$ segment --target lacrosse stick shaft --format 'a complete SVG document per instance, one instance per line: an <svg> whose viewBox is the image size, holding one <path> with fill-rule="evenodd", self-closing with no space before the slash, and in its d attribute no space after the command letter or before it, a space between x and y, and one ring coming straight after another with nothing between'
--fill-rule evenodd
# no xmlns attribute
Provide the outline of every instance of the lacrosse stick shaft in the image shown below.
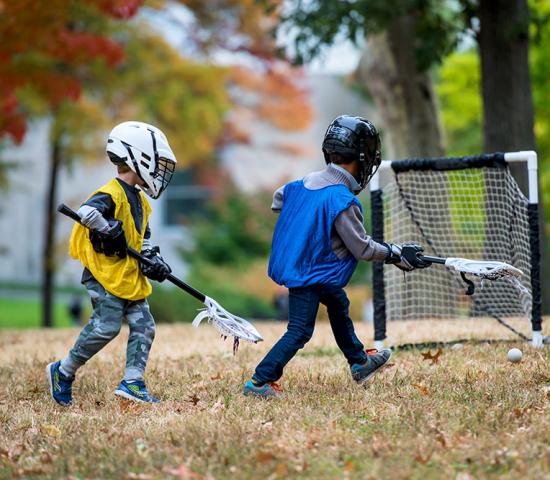
<svg viewBox="0 0 550 480"><path fill-rule="evenodd" d="M441 257L436 257L432 256L422 255L418 254L420 255L416 255L421 259L432 263L441 264L445 265L446 259Z"/></svg>
<svg viewBox="0 0 550 480"><path fill-rule="evenodd" d="M205 302L206 296L202 293L173 275L169 274L166 279L195 298L203 303ZM81 220L78 214L65 204L62 203L57 206L57 211L69 217L80 224ZM147 265L151 266L154 263L131 247L127 247L127 252L129 256Z"/></svg>

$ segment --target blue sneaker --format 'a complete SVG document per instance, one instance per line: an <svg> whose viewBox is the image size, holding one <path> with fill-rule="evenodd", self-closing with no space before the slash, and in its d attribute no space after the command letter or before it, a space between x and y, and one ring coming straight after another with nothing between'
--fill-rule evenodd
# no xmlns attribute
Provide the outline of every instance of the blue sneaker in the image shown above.
<svg viewBox="0 0 550 480"><path fill-rule="evenodd" d="M144 403L159 403L159 400L149 393L143 381L138 381L128 382L123 380L117 388L115 392L115 395L132 401Z"/></svg>
<svg viewBox="0 0 550 480"><path fill-rule="evenodd" d="M53 399L59 404L63 406L72 406L72 385L74 378L67 377L60 372L59 367L61 362L57 361L49 364L46 368L46 372L50 387L50 392Z"/></svg>
<svg viewBox="0 0 550 480"><path fill-rule="evenodd" d="M390 349L384 349L379 351L375 349L366 350L367 356L367 361L363 364L355 364L350 367L351 369L352 378L359 384L365 382L384 366L388 362L392 354Z"/></svg>
<svg viewBox="0 0 550 480"><path fill-rule="evenodd" d="M251 379L244 384L243 390L243 395L248 396L253 396L266 399L279 397L282 393L282 389L278 383L272 382L267 383L261 386L256 386Z"/></svg>

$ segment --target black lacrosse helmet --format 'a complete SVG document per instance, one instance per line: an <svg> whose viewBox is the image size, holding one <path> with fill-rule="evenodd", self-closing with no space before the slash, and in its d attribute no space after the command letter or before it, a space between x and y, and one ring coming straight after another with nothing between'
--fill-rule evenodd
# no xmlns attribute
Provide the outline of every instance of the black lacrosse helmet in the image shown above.
<svg viewBox="0 0 550 480"><path fill-rule="evenodd" d="M338 154L351 160L358 159L360 163L360 178L357 180L363 190L364 189L381 164L381 145L379 135L374 125L368 120L361 117L343 115L336 118L329 126L325 134L322 146L326 164L330 164L330 154Z"/></svg>

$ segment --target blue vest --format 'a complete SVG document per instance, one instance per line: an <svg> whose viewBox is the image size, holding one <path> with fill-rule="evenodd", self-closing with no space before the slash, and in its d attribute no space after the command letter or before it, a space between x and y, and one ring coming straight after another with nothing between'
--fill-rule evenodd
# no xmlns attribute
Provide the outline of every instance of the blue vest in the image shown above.
<svg viewBox="0 0 550 480"><path fill-rule="evenodd" d="M272 250L267 274L276 282L289 288L303 287L318 284L342 287L348 283L358 262L351 254L342 259L338 258L332 250L331 234L334 222L338 215L353 204L362 206L346 186L341 184L328 186L317 190L307 190L302 179L285 185L283 193L283 205L275 229L272 242Z"/></svg>

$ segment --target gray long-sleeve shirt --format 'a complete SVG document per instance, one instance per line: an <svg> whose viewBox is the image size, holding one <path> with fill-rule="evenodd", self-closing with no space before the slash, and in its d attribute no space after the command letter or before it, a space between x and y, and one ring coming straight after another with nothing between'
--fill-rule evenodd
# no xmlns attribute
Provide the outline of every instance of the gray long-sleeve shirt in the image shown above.
<svg viewBox="0 0 550 480"><path fill-rule="evenodd" d="M338 258L343 258L351 253L357 260L378 261L383 261L387 258L388 250L385 246L374 241L366 232L363 223L363 218L360 208L354 204L339 214L334 223L331 235L332 249ZM326 169L307 175L304 179L304 186L310 190L317 190L331 185L342 184L349 188L352 192L359 190L359 186L353 176L344 169L334 164L329 164ZM278 213L281 209L284 201L284 185L276 190L273 196L272 210Z"/></svg>

